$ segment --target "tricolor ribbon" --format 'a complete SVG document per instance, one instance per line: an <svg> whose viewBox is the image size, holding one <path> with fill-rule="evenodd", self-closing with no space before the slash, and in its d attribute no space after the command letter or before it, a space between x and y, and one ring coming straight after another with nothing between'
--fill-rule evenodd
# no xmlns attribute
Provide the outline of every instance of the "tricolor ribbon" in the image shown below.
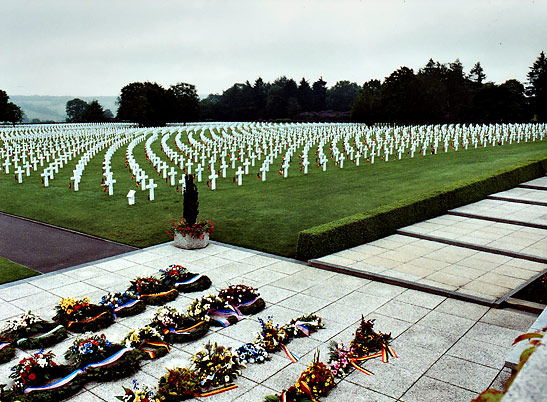
<svg viewBox="0 0 547 402"><path fill-rule="evenodd" d="M232 385L219 389L203 393L199 394L195 394L195 396L200 397L206 397L216 395L221 393L224 392L238 388L238 386L234 384L233 383Z"/></svg>
<svg viewBox="0 0 547 402"><path fill-rule="evenodd" d="M308 327L306 326L304 322L298 321L295 324L295 328L299 330L307 337L309 337L310 333L310 331Z"/></svg>
<svg viewBox="0 0 547 402"><path fill-rule="evenodd" d="M222 310L210 309L208 313L211 318L219 322L220 322L223 327L226 327L230 325L230 323L227 318L232 316L236 317L238 321L244 318L243 317L243 316L236 311L234 310Z"/></svg>
<svg viewBox="0 0 547 402"><path fill-rule="evenodd" d="M56 332L64 328L62 325L59 325L57 326L51 330L45 333L35 337L32 339L41 339L55 333ZM29 338L22 338L18 340L17 341L17 345L20 345ZM1 349L1 344L0 346L0 351Z"/></svg>
<svg viewBox="0 0 547 402"><path fill-rule="evenodd" d="M196 324L190 327L185 329L177 330L174 328L169 329L164 329L163 331L164 335L169 333L182 334L188 333L190 331L200 326L205 323L205 321L201 321Z"/></svg>
<svg viewBox="0 0 547 402"><path fill-rule="evenodd" d="M181 285L186 285L191 284L195 282L200 279L203 275L202 274L198 274L196 275L190 279L182 282L179 282L175 283L175 287Z"/></svg>
<svg viewBox="0 0 547 402"><path fill-rule="evenodd" d="M35 391L44 391L51 390L62 387L70 382L79 375L85 372L82 370L76 370L67 376L57 381L47 385L40 387L28 387L23 390L24 394L28 394Z"/></svg>
<svg viewBox="0 0 547 402"><path fill-rule="evenodd" d="M285 344L281 344L281 347L284 351L288 357L291 361L293 363L297 362L300 358L295 354L288 349Z"/></svg>
<svg viewBox="0 0 547 402"><path fill-rule="evenodd" d="M10 343L1 343L0 346L0 351L4 349L9 346L10 346Z"/></svg>
<svg viewBox="0 0 547 402"><path fill-rule="evenodd" d="M105 311L96 316L82 321L69 321L67 325L67 329L68 328L72 327L70 326L76 323L80 323L81 324L90 322L95 320L108 313L109 312Z"/></svg>
<svg viewBox="0 0 547 402"><path fill-rule="evenodd" d="M259 298L255 298L251 300L240 304L238 305L231 305L231 306L234 310L238 314L241 316L243 316L243 315L239 309L240 308L238 307L245 306L243 307L250 306L255 303L258 299Z"/></svg>
<svg viewBox="0 0 547 402"><path fill-rule="evenodd" d="M114 314L124 309L132 307L141 301L138 299L134 299L118 307L113 310Z"/></svg>
<svg viewBox="0 0 547 402"><path fill-rule="evenodd" d="M84 371L90 368L98 368L102 367L107 366L114 363L118 360L126 353L132 350L131 348L124 348L119 351L113 355L106 359L100 362L96 363L92 363L86 366L82 369Z"/></svg>

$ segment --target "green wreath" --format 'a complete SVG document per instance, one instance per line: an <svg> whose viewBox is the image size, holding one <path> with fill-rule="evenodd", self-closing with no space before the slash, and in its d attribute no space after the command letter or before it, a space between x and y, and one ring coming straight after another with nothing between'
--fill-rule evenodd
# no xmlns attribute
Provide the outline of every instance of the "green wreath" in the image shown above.
<svg viewBox="0 0 547 402"><path fill-rule="evenodd" d="M114 316L111 310L103 306L91 304L80 314L79 318L74 318L60 311L59 310L54 319L69 330L75 332L95 332L101 329L107 328L109 326L114 322Z"/></svg>
<svg viewBox="0 0 547 402"><path fill-rule="evenodd" d="M169 329L163 329L164 339L169 343L182 343L196 340L204 336L210 328L209 321L199 320L189 317L185 317L180 321L178 322L176 328Z"/></svg>
<svg viewBox="0 0 547 402"><path fill-rule="evenodd" d="M178 297L179 293L175 288L171 288L167 290L159 293L149 294L144 294L140 295L141 300L143 300L145 304L150 305L163 305L170 302L174 300Z"/></svg>
<svg viewBox="0 0 547 402"><path fill-rule="evenodd" d="M113 354L110 358L114 357L118 354L122 354L120 358L111 363L103 365L99 361L94 365L89 365L84 368L85 373L89 381L106 382L116 380L130 376L137 372L140 366L140 360L144 358L142 352L136 349L132 349L124 348L120 345L116 345L119 350Z"/></svg>
<svg viewBox="0 0 547 402"><path fill-rule="evenodd" d="M6 363L6 362L10 361L14 357L16 353L16 349L13 347L11 343L3 343L1 344L0 345L0 364ZM0 399L1 400L3 401L3 399Z"/></svg>
<svg viewBox="0 0 547 402"><path fill-rule="evenodd" d="M40 321L30 327L26 334L26 337L20 338L16 341L17 346L23 349L43 349L60 342L67 337L67 331L65 327L57 323L44 321Z"/></svg>
<svg viewBox="0 0 547 402"><path fill-rule="evenodd" d="M70 397L74 395L80 391L88 380L87 379L85 373L80 370L76 370L77 374L72 366L64 365L58 365L49 370L51 380L40 384L41 387L54 384L70 375L75 374L75 377L67 383L58 387L46 390L38 387L25 389L23 395L31 401L44 402L57 402ZM19 397L13 399L14 402L20 400Z"/></svg>
<svg viewBox="0 0 547 402"><path fill-rule="evenodd" d="M236 306L235 307L244 315L251 315L256 314L260 312L265 309L266 305L265 301L261 298L260 297L256 299L250 304L246 305L247 304L243 304Z"/></svg>

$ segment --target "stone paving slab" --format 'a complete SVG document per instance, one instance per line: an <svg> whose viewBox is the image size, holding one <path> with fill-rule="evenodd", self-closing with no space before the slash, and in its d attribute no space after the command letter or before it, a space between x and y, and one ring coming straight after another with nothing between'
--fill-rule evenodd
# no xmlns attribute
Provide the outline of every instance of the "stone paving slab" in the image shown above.
<svg viewBox="0 0 547 402"><path fill-rule="evenodd" d="M547 176L544 176L521 184L521 185L538 187L543 188L547 190Z"/></svg>
<svg viewBox="0 0 547 402"><path fill-rule="evenodd" d="M443 216L403 228L399 232L422 235L447 240L484 247L486 249L491 249L532 256L547 261L547 229L532 228L513 224L494 222L476 218L472 218L450 215ZM429 226L423 226L425 222Z"/></svg>
<svg viewBox="0 0 547 402"><path fill-rule="evenodd" d="M490 253L397 234L372 242L320 258L314 261L348 268L354 271L405 281L481 298L495 302L547 269L547 264L534 262ZM447 236L446 228L435 223L435 227L417 224L416 233L437 233L441 231ZM498 235L493 229L491 241ZM460 220L469 220L461 217L450 217ZM454 232L454 239L462 236ZM491 222L487 225L496 225Z"/></svg>
<svg viewBox="0 0 547 402"><path fill-rule="evenodd" d="M51 318L60 295L89 296L94 303L107 291L123 291L128 285L132 275L147 275L170 264L181 264L196 272L209 274L214 287L207 291L181 295L169 304L183 311L194 298L230 284L241 283L258 286L267 303L267 309L258 316L273 315L274 320L281 323L302 314L315 312L323 317L327 328L306 339L292 341L290 348L302 358L294 365L281 353L276 353L271 362L258 366L250 366L237 381L238 389L204 399L209 402L232 401L261 401L264 396L291 386L313 357L316 350L320 350L323 360L327 359L328 346L331 340L349 342L362 314L376 320L376 330L393 333L393 346L401 357L384 364L375 360L366 364L375 375L369 376L356 372L342 380L324 401L422 401L445 400L467 402L488 387L504 374L500 364L521 327L530 327L536 316L506 309L502 316L488 307L374 281L315 269L290 260L214 243L205 249L192 251L180 250L169 244L153 247L131 254L68 269L0 287L0 319L4 320L21 314L30 307L45 318ZM205 338L191 343L174 345L170 354L156 361L148 361L135 376L121 381L87 384L84 390L69 401L111 401L136 379L141 383L155 384L167 367L189 364L188 358L208 340L235 347L252 340L259 327L256 317L250 317L236 325L211 331ZM412 256L440 270L456 263L447 261L461 256L456 252L445 260L426 256L443 248L429 242L422 243L427 254L410 253L418 240L401 236L395 236L356 251L353 257L362 254L364 259L393 251L396 244ZM157 308L148 306L145 312L137 316L120 319L104 331L112 342L120 341L131 328L146 324ZM10 363L0 365L0 383L10 384L9 374ZM59 363L74 334L69 339L54 347ZM493 262L502 265L512 262L508 259ZM18 350L16 360L26 355ZM474 254L468 254L462 260L469 259Z"/></svg>
<svg viewBox="0 0 547 402"><path fill-rule="evenodd" d="M544 190L533 189L517 187L512 189L492 194L488 197L497 197L506 199L510 200L536 203L544 205L547 203L547 195Z"/></svg>
<svg viewBox="0 0 547 402"><path fill-rule="evenodd" d="M485 217L499 220L512 221L517 223L536 225L541 225L547 228L547 206L542 206L518 203L499 200L485 199L478 202L457 208L448 212L472 215L468 217L484 218Z"/></svg>

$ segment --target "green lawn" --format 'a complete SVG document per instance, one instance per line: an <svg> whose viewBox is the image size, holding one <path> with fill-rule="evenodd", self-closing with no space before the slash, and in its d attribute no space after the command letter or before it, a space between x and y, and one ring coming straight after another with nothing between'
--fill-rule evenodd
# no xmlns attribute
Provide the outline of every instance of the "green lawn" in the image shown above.
<svg viewBox="0 0 547 402"><path fill-rule="evenodd" d="M326 173L311 164L309 174L304 176L293 163L287 179L283 179L276 171L281 162L279 158L268 174L266 184L257 179L258 163L243 180L243 186L239 187L232 183L233 171L228 174L229 180L217 180L217 191L210 191L203 182L199 184L200 196L200 215L204 218L212 218L217 226L212 238L219 241L285 256L294 256L298 234L301 230L393 202L416 199L426 193L439 192L446 186L464 179L483 177L523 162L547 158L547 141L481 148L423 156L417 155L412 159L407 156L399 161L393 157L387 163L377 159L374 165L362 163L357 168L347 160L343 170L329 163ZM99 183L104 152L94 157L84 172L79 193L69 189L69 178L78 158L72 161L56 175L49 188L42 188L39 175L33 174L20 185L15 182L13 175L0 174L0 210L10 213L69 228L140 247L161 243L170 239L166 232L172 219L182 216L182 194L163 182L144 157L144 141L135 148L134 155L139 163L158 183L155 202L147 201L148 191L137 190L136 205L128 207L126 197L128 189L137 189L124 163L126 146L121 148L113 155L114 196L108 197ZM152 146L155 153L165 160L158 139ZM167 142L174 149L174 135ZM310 161L315 161L312 150Z"/></svg>
<svg viewBox="0 0 547 402"><path fill-rule="evenodd" d="M0 257L0 284L11 282L17 280L39 275L40 273L26 267L13 262L7 259Z"/></svg>

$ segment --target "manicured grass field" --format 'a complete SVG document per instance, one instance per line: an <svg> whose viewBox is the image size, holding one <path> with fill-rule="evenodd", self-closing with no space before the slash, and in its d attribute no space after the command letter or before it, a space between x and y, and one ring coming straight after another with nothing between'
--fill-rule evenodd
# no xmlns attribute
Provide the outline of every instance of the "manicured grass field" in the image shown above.
<svg viewBox="0 0 547 402"><path fill-rule="evenodd" d="M200 214L202 218L211 218L217 225L212 238L219 241L285 256L294 256L299 231L356 213L368 211L380 206L439 192L446 186L465 180L483 177L525 162L547 158L547 140L509 145L472 149L411 158L407 156L401 160L390 159L387 163L377 159L375 164L363 163L358 168L347 160L343 170L334 166L330 160L326 173L312 164L308 175L299 172L294 160L287 179L283 179L276 170L281 163L280 159L276 160L264 183L257 178L258 163L244 179L241 188L226 179L217 181L217 190L212 192L205 185L206 178L198 185L200 192ZM38 173L26 178L23 184L17 184L13 175L0 174L0 210L10 213L65 227L140 247L161 243L171 239L166 232L172 219L182 216L182 193L167 185L147 162L142 142L134 151L135 159L159 185L153 203L147 200L148 192L136 188L129 171L125 166L125 147L120 148L112 158L113 173L117 182L114 187L114 196L108 197L100 183L104 151L93 158L83 174L79 193L69 189L70 177L78 158L74 159L56 175L49 188L43 188ZM137 190L136 205L129 207L125 196L130 188ZM152 146L154 152L165 160L158 139ZM174 149L174 135L167 142ZM310 163L316 159L310 150ZM233 177L233 171L229 171L228 177Z"/></svg>
<svg viewBox="0 0 547 402"><path fill-rule="evenodd" d="M11 282L17 280L39 275L41 273L28 268L13 262L7 259L0 257L0 284Z"/></svg>

